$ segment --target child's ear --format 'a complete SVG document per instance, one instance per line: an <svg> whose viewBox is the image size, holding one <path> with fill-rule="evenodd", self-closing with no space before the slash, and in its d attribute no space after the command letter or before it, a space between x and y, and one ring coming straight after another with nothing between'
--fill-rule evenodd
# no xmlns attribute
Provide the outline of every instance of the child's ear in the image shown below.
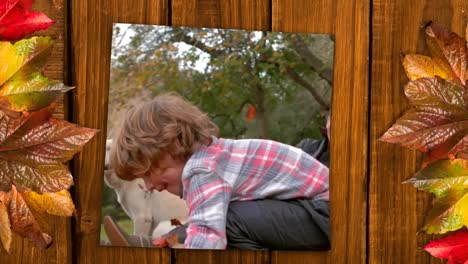
<svg viewBox="0 0 468 264"><path fill-rule="evenodd" d="M105 170L104 173L104 181L107 186L113 189L118 189L120 188L122 184L122 180L118 178L112 170Z"/></svg>

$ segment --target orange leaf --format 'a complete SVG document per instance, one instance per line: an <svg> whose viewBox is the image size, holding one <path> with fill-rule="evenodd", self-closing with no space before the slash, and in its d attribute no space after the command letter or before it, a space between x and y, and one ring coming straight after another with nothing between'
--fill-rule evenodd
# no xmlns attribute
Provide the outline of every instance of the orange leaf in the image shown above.
<svg viewBox="0 0 468 264"><path fill-rule="evenodd" d="M254 105L250 105L247 111L246 118L247 121L250 121L254 119L255 117L256 111L256 107Z"/></svg>
<svg viewBox="0 0 468 264"><path fill-rule="evenodd" d="M7 209L0 196L0 238L5 249L9 254L10 252L11 245L12 239L11 226L10 221L8 215Z"/></svg>
<svg viewBox="0 0 468 264"><path fill-rule="evenodd" d="M59 216L71 216L75 209L73 202L69 193L67 190L63 190L55 193L49 193L39 194L31 191L27 191L23 193L23 197L29 207L35 211L42 213L46 213Z"/></svg>
<svg viewBox="0 0 468 264"><path fill-rule="evenodd" d="M427 77L439 76L445 79L447 79L451 77L452 72L451 68L447 69L442 68L429 57L421 55L415 55L411 54L405 56L403 60L403 65L408 76L409 80L415 80L420 78Z"/></svg>
<svg viewBox="0 0 468 264"><path fill-rule="evenodd" d="M468 49L466 40L455 33L449 31L440 25L431 22L426 28L426 37L428 46L434 60L438 65L438 67L448 71L449 68L454 75L464 86L468 77ZM448 78L452 80L453 78Z"/></svg>
<svg viewBox="0 0 468 264"><path fill-rule="evenodd" d="M48 247L52 241L52 238L47 234L42 232L40 227L34 216L29 208L22 195L22 193L18 192L14 185L8 193L3 193L3 200L6 206L10 219L12 230L19 234L21 236L31 241L36 245L44 249Z"/></svg>

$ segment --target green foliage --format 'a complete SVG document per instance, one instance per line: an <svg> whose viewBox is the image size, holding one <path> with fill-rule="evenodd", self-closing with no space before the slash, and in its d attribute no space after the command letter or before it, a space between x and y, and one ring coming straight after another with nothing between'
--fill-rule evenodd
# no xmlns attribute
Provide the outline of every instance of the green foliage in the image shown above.
<svg viewBox="0 0 468 264"><path fill-rule="evenodd" d="M291 144L295 144L305 137L320 138L318 124L324 124L324 118L321 112L329 109L332 79L326 74L331 71L333 59L333 42L329 36L323 35L288 34L273 32L255 32L232 30L133 25L126 28L114 27L113 50L111 73L111 86L109 100L108 137L112 137L114 126L118 123L121 112L157 94L169 91L176 91L206 112L219 127L220 136L234 138L269 138ZM245 118L248 106L254 106L256 110L255 119L250 121ZM124 43L124 39L130 40Z"/></svg>

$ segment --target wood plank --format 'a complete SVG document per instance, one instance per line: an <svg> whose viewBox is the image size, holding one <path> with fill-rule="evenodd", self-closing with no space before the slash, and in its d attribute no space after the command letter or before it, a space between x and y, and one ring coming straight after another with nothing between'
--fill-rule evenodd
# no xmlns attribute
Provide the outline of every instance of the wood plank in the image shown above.
<svg viewBox="0 0 468 264"><path fill-rule="evenodd" d="M255 1L243 0L222 1L210 0L172 0L172 26L214 27L256 30L270 30L269 14L270 8L270 4L268 0ZM269 263L269 251L246 251L234 250L218 251L196 250L175 250L175 263L201 263L205 264L210 263Z"/></svg>
<svg viewBox="0 0 468 264"><path fill-rule="evenodd" d="M0 245L0 263L70 263L72 258L71 243L71 222L70 218L51 216L46 216L44 222L49 223L48 227L43 227L43 231L53 236L53 244L46 250L42 250L36 247L30 242L15 234L12 242L12 252L9 256ZM66 55L65 49L66 41L66 16L67 4L59 1L46 0L42 1L36 1L31 10L42 12L56 22L46 30L37 32L31 35L44 36L50 36L54 41L54 45L50 56L45 64L44 75L52 80L64 81L66 84L67 76L66 66L64 66L64 59ZM54 117L64 119L64 100L62 96L58 101L56 109L54 113Z"/></svg>
<svg viewBox="0 0 468 264"><path fill-rule="evenodd" d="M137 23L155 23L168 24L168 9L167 0L84 0L71 2L71 49L72 85L77 87L73 92L72 111L73 121L81 125L102 130L97 136L87 144L83 150L75 159L73 165L76 182L74 199L76 203L78 212L78 218L75 224L74 245L73 249L75 254L73 259L80 263L170 263L170 250L106 247L99 246L99 233L100 229L102 192L105 146L110 61L112 22Z"/></svg>
<svg viewBox="0 0 468 264"><path fill-rule="evenodd" d="M421 156L414 151L398 146L381 142L377 140L409 106L404 95L403 86L408 80L400 63L399 52L427 54L424 37L421 27L430 20L436 21L450 27L459 34L465 34L463 14L468 8L468 2L464 0L445 1L433 0L426 1L420 0L411 1L411 8L405 0L391 1L373 0L372 43L371 102L370 156L369 223L369 263L443 263L422 250L422 246L429 242L432 237L422 234L417 236L416 233L422 226L425 214L430 207L431 196L417 191L412 187L400 183L412 176L420 166Z"/></svg>
<svg viewBox="0 0 468 264"><path fill-rule="evenodd" d="M328 252L288 252L278 251L272 252L272 263L364 263L366 259L366 198L367 139L368 87L369 18L370 11L369 1L360 1L337 0L332 1L284 0L273 0L272 9L272 31L286 31L334 34L336 39L335 44L335 54L331 133L330 199L331 215L331 235L332 249Z"/></svg>

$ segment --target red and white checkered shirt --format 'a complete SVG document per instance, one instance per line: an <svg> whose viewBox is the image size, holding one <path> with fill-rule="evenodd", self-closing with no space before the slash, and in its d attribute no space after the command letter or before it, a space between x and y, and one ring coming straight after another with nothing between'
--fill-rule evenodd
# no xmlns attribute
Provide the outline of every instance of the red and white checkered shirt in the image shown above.
<svg viewBox="0 0 468 264"><path fill-rule="evenodd" d="M263 199L275 199L282 200L298 198L310 198L314 200L329 200L329 171L327 167L308 154L297 148L274 141L254 139L236 140L217 138L213 137L213 142L208 146L204 146L193 154L185 165L182 176L183 196L189 207L189 222L185 244L185 248L212 249L225 249L227 244L225 229L227 209L231 201L241 201Z"/></svg>

